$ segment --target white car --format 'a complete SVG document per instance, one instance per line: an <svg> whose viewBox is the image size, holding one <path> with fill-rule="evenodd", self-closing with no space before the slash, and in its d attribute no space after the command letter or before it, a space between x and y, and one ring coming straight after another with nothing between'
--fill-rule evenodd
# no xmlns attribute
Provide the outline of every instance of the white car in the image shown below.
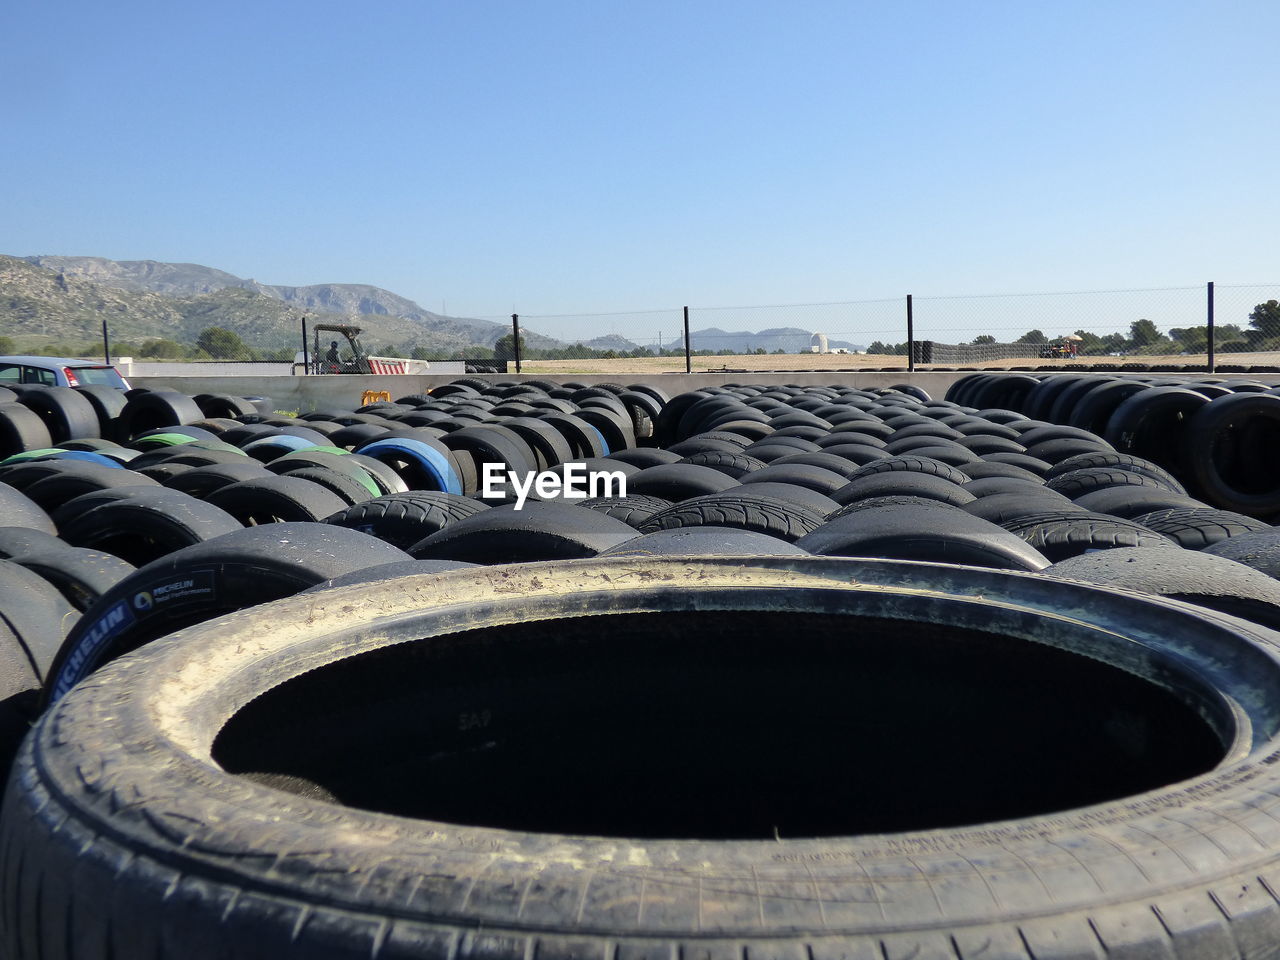
<svg viewBox="0 0 1280 960"><path fill-rule="evenodd" d="M50 386L73 387L88 385L104 385L123 391L131 389L129 383L112 365L79 359L17 355L13 356L0 356L0 386L22 384L36 384Z"/></svg>

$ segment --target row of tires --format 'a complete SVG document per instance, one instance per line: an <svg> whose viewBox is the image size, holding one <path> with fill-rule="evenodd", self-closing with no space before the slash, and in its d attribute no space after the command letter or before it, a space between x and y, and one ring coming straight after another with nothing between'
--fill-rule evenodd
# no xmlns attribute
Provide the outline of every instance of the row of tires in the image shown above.
<svg viewBox="0 0 1280 960"><path fill-rule="evenodd" d="M279 418L259 412L143 426L12 454L0 473L0 602L9 675L8 750L30 723L0 814L0 933L9 957L645 957L681 954L891 957L1264 956L1280 938L1280 905L1269 895L1280 789L1273 771L1280 702L1280 541L1264 519L1211 507L1156 461L1119 451L1092 431L900 388L723 386L667 398L635 389L553 397L565 387L472 382L384 405ZM626 496L483 495L486 462L522 475L580 461L626 479Z"/></svg>
<svg viewBox="0 0 1280 960"><path fill-rule="evenodd" d="M1153 460L1171 471L1198 496L1217 506L1265 518L1280 514L1280 482L1275 460L1280 438L1280 386L1259 380L1216 378L1183 379L1064 374L1037 377L1023 374L980 374L958 379L946 396L957 403L1012 409L1029 419L1076 427L1105 439L1119 451Z"/></svg>

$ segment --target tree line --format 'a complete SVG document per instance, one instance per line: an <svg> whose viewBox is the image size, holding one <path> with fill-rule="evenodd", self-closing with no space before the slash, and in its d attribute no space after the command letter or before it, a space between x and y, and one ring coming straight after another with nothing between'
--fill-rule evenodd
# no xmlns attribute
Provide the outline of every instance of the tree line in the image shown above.
<svg viewBox="0 0 1280 960"><path fill-rule="evenodd" d="M1172 328L1163 333L1152 320L1142 318L1130 323L1128 336L1119 332L1100 335L1084 329L1075 330L1080 355L1102 356L1115 354L1146 355L1202 354L1207 351L1208 325ZM1248 315L1249 325L1245 329L1237 324L1215 324L1215 350L1222 353L1280 351L1280 301L1273 299L1257 305ZM905 355L909 352L907 343L887 344L877 340L868 346L867 354ZM1040 329L1031 329L1011 342L1039 347L1050 343L1051 339ZM996 344L995 336L983 334L970 341L974 345Z"/></svg>

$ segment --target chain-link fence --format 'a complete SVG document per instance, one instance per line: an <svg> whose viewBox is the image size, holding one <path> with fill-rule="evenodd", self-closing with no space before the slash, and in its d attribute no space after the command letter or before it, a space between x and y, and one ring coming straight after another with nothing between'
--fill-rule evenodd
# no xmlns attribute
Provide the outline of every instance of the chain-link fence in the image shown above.
<svg viewBox="0 0 1280 960"><path fill-rule="evenodd" d="M364 332L343 331L329 318L310 318L284 311L264 320L221 326L211 318L191 318L170 337L131 337L128 329L103 331L102 343L67 344L67 355L108 354L152 361L295 364L305 351L312 371L336 341L340 365L358 355L464 362L472 369L499 372L510 370L574 373L626 368L634 373L710 369L835 369L882 366L1038 365L1063 361L1178 364L1207 367L1214 363L1280 363L1280 283L1223 283L1177 287L968 296L920 296L780 305L700 306L590 314L544 314L430 322L398 317L349 317L345 321Z"/></svg>
<svg viewBox="0 0 1280 960"><path fill-rule="evenodd" d="M1245 352L1258 355L1254 362L1269 363L1280 357L1280 285L1276 284L1213 284L1177 287L968 296L925 296L802 304L708 307L582 315L539 315L520 318L526 329L566 338L567 329L591 332L560 351L539 351L534 337L524 337L523 359L548 370L539 360L554 359L560 369L590 360L645 359L654 369L692 368L711 369L708 357L728 368L837 369L843 354L864 354L858 366L882 358L885 366L1034 365L1064 361L1208 366L1217 355ZM689 329L688 358L682 341L665 330L679 329L687 312Z"/></svg>
<svg viewBox="0 0 1280 960"><path fill-rule="evenodd" d="M1147 356L1171 356L1203 352L1204 331L1197 342L1186 330L1207 324L1207 287L1187 287L1032 294L952 297L914 297L914 339L924 345L916 352L919 363L979 363L1007 359L1037 360Z"/></svg>

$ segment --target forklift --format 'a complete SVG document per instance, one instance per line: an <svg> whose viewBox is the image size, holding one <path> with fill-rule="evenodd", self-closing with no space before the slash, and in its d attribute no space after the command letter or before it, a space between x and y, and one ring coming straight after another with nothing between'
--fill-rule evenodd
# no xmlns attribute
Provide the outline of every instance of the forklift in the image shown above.
<svg viewBox="0 0 1280 960"><path fill-rule="evenodd" d="M318 324L313 327L314 337L309 372L317 374L368 374L373 372L369 358L358 339L362 331L361 327L350 325L328 324ZM322 331L340 334L347 340L350 357L342 358L342 352L328 346L322 349L321 338ZM329 341L336 345L337 341Z"/></svg>

